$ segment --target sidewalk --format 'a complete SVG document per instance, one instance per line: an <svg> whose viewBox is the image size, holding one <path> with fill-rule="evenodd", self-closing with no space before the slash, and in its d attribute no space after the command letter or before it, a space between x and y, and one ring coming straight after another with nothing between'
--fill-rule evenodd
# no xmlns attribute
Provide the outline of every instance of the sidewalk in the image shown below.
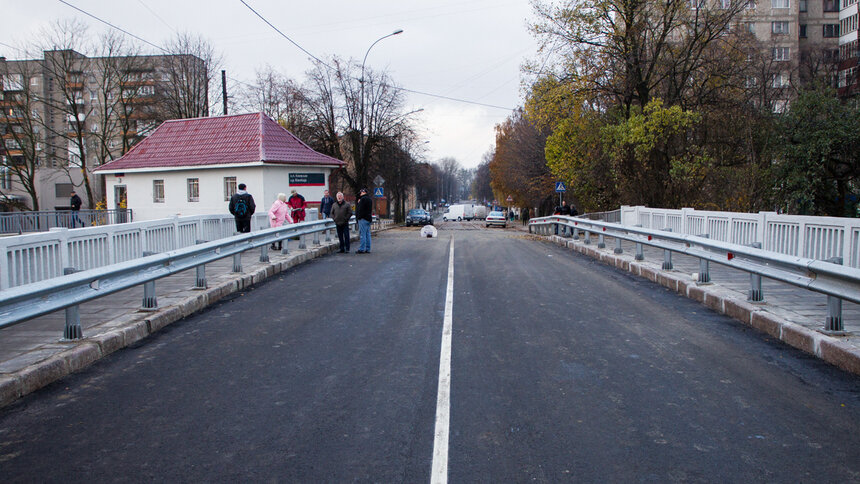
<svg viewBox="0 0 860 484"><path fill-rule="evenodd" d="M232 273L233 257L228 257L206 265L207 289L195 290L196 271L192 269L155 281L158 310L142 311L143 285L79 305L80 319L84 338L79 340L63 340L65 312L59 311L7 328L0 330L0 407L83 368L119 349L129 346L166 326L216 302L306 261L337 251L338 241L332 230L332 241L326 242L321 234L321 245L315 246L308 236L306 249L297 249L298 241L290 241L289 254L283 255L278 251L268 250L270 262L260 262L260 249L254 249L242 253L242 273ZM358 241L357 232L352 239Z"/></svg>
<svg viewBox="0 0 860 484"><path fill-rule="evenodd" d="M823 330L828 309L826 295L762 277L763 302L747 302L750 283L749 273L714 263L709 264L711 283L701 285L695 281L700 268L699 259L679 253L672 253L672 270L662 270L664 256L663 250L644 245L644 261L634 260L635 243L622 241L623 254L614 254L615 239L605 236L606 248L598 249L598 236L592 236L589 244L585 244L584 233L580 233L580 240L574 241L571 237L530 235L569 248L607 264L643 277L697 301L714 310L727 315L772 336L794 347L818 357L849 372L860 374L860 305L846 301L841 302L845 335L826 334ZM520 230L528 232L528 227L516 226Z"/></svg>

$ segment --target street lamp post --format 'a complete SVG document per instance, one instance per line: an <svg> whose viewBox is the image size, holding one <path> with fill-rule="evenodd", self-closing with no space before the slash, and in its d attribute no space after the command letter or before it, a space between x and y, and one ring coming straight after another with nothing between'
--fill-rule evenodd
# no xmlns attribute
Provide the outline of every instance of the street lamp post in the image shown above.
<svg viewBox="0 0 860 484"><path fill-rule="evenodd" d="M364 149L364 88L365 78L364 80L365 63L370 51L377 43L386 38L402 33L403 29L398 29L392 33L384 36L378 39L370 45L364 57L361 67L361 76L359 80L360 84L360 128L359 151L359 163L363 163Z"/></svg>

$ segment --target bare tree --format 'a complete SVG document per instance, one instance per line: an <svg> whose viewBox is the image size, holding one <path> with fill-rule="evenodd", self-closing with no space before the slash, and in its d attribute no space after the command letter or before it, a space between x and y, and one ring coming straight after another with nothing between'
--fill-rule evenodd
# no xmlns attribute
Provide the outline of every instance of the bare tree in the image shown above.
<svg viewBox="0 0 860 484"><path fill-rule="evenodd" d="M5 145L0 147L0 153L4 153L2 168L13 177L16 182L20 184L30 197L30 208L38 211L40 206L37 187L37 171L40 164L44 143L42 122L39 107L39 93L29 80L42 74L35 63L25 62L11 62L1 61L0 66L0 78L2 82L0 92L4 107L0 119L0 137ZM1 188L0 195L8 195Z"/></svg>
<svg viewBox="0 0 860 484"><path fill-rule="evenodd" d="M209 115L210 84L221 78L215 74L220 70L221 57L210 43L200 36L189 33L179 33L164 46L168 54L163 63L162 68L168 82L160 83L159 95L163 103L163 119L204 117ZM220 96L212 96L218 100Z"/></svg>

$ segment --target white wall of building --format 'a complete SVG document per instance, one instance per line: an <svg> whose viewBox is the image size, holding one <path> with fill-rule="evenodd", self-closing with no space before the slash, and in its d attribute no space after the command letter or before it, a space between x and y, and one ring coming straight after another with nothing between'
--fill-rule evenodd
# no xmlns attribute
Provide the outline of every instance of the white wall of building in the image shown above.
<svg viewBox="0 0 860 484"><path fill-rule="evenodd" d="M228 168L209 167L196 169L166 171L128 172L121 174L106 174L107 208L116 208L115 190L117 186L125 186L127 193L127 208L133 210L134 221L152 220L180 215L203 215L228 213L224 190L224 177L236 177L237 183L245 183L250 194L254 197L258 212L268 210L280 191L287 194L294 188L310 202L319 202L327 185L331 168L291 166L269 166L232 167ZM322 173L326 187L289 186L289 173ZM199 195L197 202L188 201L188 178L197 178L199 182ZM155 202L153 195L153 180L164 180L164 202Z"/></svg>

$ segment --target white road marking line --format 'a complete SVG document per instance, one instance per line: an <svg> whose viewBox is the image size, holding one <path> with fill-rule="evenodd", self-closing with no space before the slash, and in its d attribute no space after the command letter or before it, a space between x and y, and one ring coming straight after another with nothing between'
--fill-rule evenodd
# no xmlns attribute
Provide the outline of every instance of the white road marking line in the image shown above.
<svg viewBox="0 0 860 484"><path fill-rule="evenodd" d="M440 356L439 376L436 413L434 446L431 476L431 484L446 484L448 476L448 456L449 434L450 400L451 361L452 321L454 272L454 245L452 236L450 248L447 287Z"/></svg>

